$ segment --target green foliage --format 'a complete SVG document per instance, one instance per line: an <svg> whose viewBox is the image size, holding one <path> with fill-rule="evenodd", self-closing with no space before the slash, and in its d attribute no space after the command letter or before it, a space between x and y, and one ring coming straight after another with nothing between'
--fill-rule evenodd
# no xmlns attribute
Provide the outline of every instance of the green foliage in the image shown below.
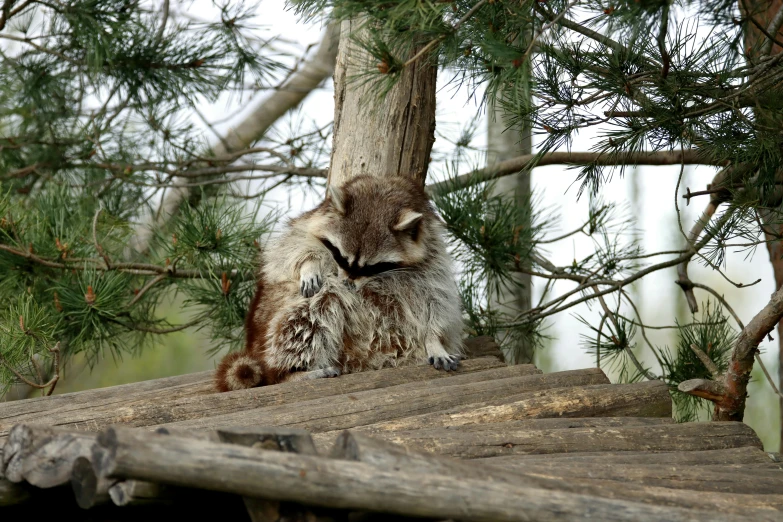
<svg viewBox="0 0 783 522"><path fill-rule="evenodd" d="M725 373L730 355L738 334L733 329L719 307L707 301L701 318L687 325L678 325L679 340L673 349L666 347L657 351L657 355L661 363L664 379L670 386L678 420L682 422L694 420L699 410L711 410L711 404L706 400L680 392L676 388L679 383L691 379L703 379L712 380L714 377L695 353L691 346L695 346L709 356L721 374Z"/></svg>
<svg viewBox="0 0 783 522"><path fill-rule="evenodd" d="M251 208L234 198L205 196L198 206L184 208L166 228L154 228L152 244L137 253L131 244L145 218L177 183L207 184L205 175L220 184L224 181L223 170L240 157L288 165L275 150L241 151L228 159L213 158L202 135L186 118L199 104L225 94L241 95L248 85L263 88L273 85L287 71L270 39L261 39L252 21L253 10L237 2L212 3L217 22L203 22L150 9L149 4L133 0L70 0L62 2L6 2L0 40L0 302L11 303L0 319L0 393L12 383L25 380L41 387L58 366L77 354L91 365L106 354L118 359L150 345L150 336L190 328L207 328L216 349L239 344L244 315L254 288L259 241L271 230L276 213L260 209L263 191ZM190 321L171 325L158 314L160 305L178 292L183 293Z"/></svg>

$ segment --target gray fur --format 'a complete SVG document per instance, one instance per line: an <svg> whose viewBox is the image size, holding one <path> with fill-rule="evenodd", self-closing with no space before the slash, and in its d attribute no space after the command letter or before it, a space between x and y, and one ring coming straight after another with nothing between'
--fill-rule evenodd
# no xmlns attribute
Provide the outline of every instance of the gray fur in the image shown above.
<svg viewBox="0 0 783 522"><path fill-rule="evenodd" d="M408 205L406 187L401 183L369 179L346 185L330 196L340 195L337 206L328 200L316 209L290 222L286 229L266 249L263 276L267 286L273 285L282 297L268 329L266 363L271 368L293 368L310 371L336 368L341 357L345 358L348 351L343 352L344 339L350 339L351 348L347 364L360 362L363 370L429 361L438 369L455 370L461 354L462 318L460 300L444 238L444 226L428 204L411 195ZM345 259L364 265L382 262L404 263L406 268L383 272L374 276L349 279L322 242L323 237L344 254ZM417 239L401 238L395 227L401 219L404 225L421 227ZM397 304L395 313L386 313L382 308L366 301L363 294ZM395 354L378 347L399 346ZM411 212L423 214L421 219L411 219Z"/></svg>

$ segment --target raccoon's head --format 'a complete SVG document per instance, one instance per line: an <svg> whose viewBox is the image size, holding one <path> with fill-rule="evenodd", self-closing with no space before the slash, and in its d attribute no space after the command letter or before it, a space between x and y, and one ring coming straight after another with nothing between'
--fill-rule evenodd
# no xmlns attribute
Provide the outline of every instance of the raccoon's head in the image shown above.
<svg viewBox="0 0 783 522"><path fill-rule="evenodd" d="M439 237L440 222L422 189L409 179L398 177L379 178L367 176L359 176L340 187L330 187L326 199L321 206L323 218L312 232L330 252L340 269L341 276L351 282L361 284L368 279L397 270L413 269L425 263L432 254L433 239Z"/></svg>

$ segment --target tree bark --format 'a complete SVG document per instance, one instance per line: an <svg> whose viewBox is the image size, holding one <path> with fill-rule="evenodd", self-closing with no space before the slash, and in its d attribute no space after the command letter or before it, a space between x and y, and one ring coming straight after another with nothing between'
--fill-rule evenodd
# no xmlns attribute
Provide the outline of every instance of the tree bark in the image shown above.
<svg viewBox="0 0 783 522"><path fill-rule="evenodd" d="M99 436L98 442L106 451L106 458L100 462L103 476L133 478L263 498L271 498L333 508L377 511L409 516L452 518L468 521L554 521L590 518L609 522L643 519L647 521L733 521L747 518L720 512L673 508L542 489L448 475L410 472L402 469L384 469L362 463L270 451L260 451L183 438L167 437L112 428ZM752 513L755 520L777 520L777 513L766 514L760 511Z"/></svg>
<svg viewBox="0 0 783 522"><path fill-rule="evenodd" d="M222 426L241 425L261 425L288 426L306 429L312 433L340 430L382 422L403 419L417 412L422 413L445 411L458 406L465 406L488 402L495 403L508 401L510 397L525 391L533 391L566 386L576 387L607 381L601 370L589 369L551 374L524 375L478 382L473 382L472 375L457 376L433 381L427 381L418 386L403 385L390 388L329 397L299 403L295 409L286 404L170 424L174 427L192 429L214 429ZM510 367L505 370L511 370L519 367Z"/></svg>
<svg viewBox="0 0 783 522"><path fill-rule="evenodd" d="M779 238L783 237L783 227L780 223L780 212L764 212L761 216L764 227L765 240L773 270L775 285L776 290L783 288L783 241ZM783 29L779 23L776 28L771 22L779 18L783 12L783 1L779 0L764 1L758 0L739 0L740 12L746 17L752 17L774 37L779 41L783 38ZM773 55L781 53L781 47L773 42L752 23L747 22L745 32L745 46L747 50L749 61L754 61L759 53ZM777 324L778 336L778 389L783 391L783 318ZM779 451L783 451L783 396L778 397L780 423L779 428ZM755 117L768 125L779 126L780 122L774 118L768 118L762 109L755 109ZM783 166L779 166L778 181L783 180Z"/></svg>
<svg viewBox="0 0 783 522"><path fill-rule="evenodd" d="M513 127L508 128L503 111L493 105L488 108L488 146L487 169L491 170L495 165L519 156L532 154L532 138L531 129L526 126L519 130ZM532 306L532 276L519 272L513 275L513 284L501 288L498 295L492 295L489 306L514 318L518 314L529 310ZM495 182L494 193L498 195L508 195L514 198L518 206L522 207L529 204L531 188L531 170L524 170L515 175L500 178ZM521 339L507 345L511 361L515 363L533 363L533 346L529 339ZM529 229L530 223L518 223L518 225ZM501 336L508 333L502 331L497 334ZM526 89L526 94L529 99L529 90ZM501 91L497 96L503 96Z"/></svg>
<svg viewBox="0 0 783 522"><path fill-rule="evenodd" d="M371 80L365 83L353 77L375 70L378 65L370 55L356 45L350 36L361 29L362 19L342 21L340 42L335 69L335 111L332 150L328 183L340 185L358 175L387 176L406 176L424 185L434 139L435 119L435 100L437 69L430 60L422 59L404 70L396 83L382 99L378 99L378 90Z"/></svg>
<svg viewBox="0 0 783 522"><path fill-rule="evenodd" d="M58 400L58 408L53 410L48 408L27 414L16 412L7 415L0 406L0 441L13 424L24 423L48 424L97 431L113 424L140 427L201 418L217 414L227 414L271 405L284 404L395 386L404 384L412 388L421 385L437 387L451 385L449 380L458 377L457 383L474 382L515 375L527 375L538 371L529 365L517 370L507 368L495 358L481 358L465 361L455 375L436 370L429 366L395 368L344 375L337 379L322 379L299 383L295 382L225 393L215 393L214 381L138 393L101 394L98 399L88 393L86 397L74 396L73 404Z"/></svg>

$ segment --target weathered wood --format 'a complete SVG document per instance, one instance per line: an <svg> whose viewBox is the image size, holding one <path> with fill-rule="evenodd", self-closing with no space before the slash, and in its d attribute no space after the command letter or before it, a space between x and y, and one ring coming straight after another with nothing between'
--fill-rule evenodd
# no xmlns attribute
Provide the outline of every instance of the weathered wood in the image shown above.
<svg viewBox="0 0 783 522"><path fill-rule="evenodd" d="M107 504L110 500L109 490L114 481L96 474L90 460L84 457L79 457L74 461L71 475L70 482L77 504L83 509L89 509L99 505Z"/></svg>
<svg viewBox="0 0 783 522"><path fill-rule="evenodd" d="M4 435L11 425L22 423L33 417L39 418L46 412L76 410L85 406L89 407L100 404L106 406L123 404L141 395L151 400L157 397L196 395L214 393L214 370L201 372L83 391L0 403L0 434ZM169 390L163 393L156 393L162 390Z"/></svg>
<svg viewBox="0 0 783 522"><path fill-rule="evenodd" d="M182 488L178 488L151 482L131 479L117 482L109 488L108 493L113 504L120 507L173 504L181 495L179 494Z"/></svg>
<svg viewBox="0 0 783 522"><path fill-rule="evenodd" d="M337 438L330 455L334 458L352 460L366 463L382 469L403 469L410 472L443 474L480 480L497 481L519 485L613 498L665 505L701 509L719 508L724 512L748 515L748 510L783 510L783 495L743 495L680 491L640 484L624 484L620 488L615 482L590 480L571 477L568 473L570 468L543 464L538 464L535 472L529 472L525 466L514 468L504 468L487 464L491 459L467 462L422 453L360 433L345 431ZM557 474L549 473L547 468L556 470Z"/></svg>
<svg viewBox="0 0 783 522"><path fill-rule="evenodd" d="M548 463L554 466L567 466L571 463L604 463L616 466L656 464L666 464L682 466L699 466L740 464L746 466L766 466L771 463L775 464L774 460L770 459L769 454L755 446L748 446L716 450L696 451L669 451L657 452L643 451L621 452L594 452L574 454L569 453L516 455L494 457L479 460L488 464L508 462L519 462L520 467L526 463Z"/></svg>
<svg viewBox="0 0 783 522"><path fill-rule="evenodd" d="M373 432L414 430L434 427L461 426L518 420L553 417L671 417L671 399L666 385L658 380L638 383L615 385L582 385L577 387L549 389L530 393L522 393L498 400L453 407L444 411L427 413L376 422L369 430Z"/></svg>
<svg viewBox="0 0 783 522"><path fill-rule="evenodd" d="M78 457L89 457L95 438L94 434L70 431L46 426L18 425L12 429L3 449L2 469L7 479L16 483L24 481L39 488L48 488L69 483L73 464Z"/></svg>
<svg viewBox="0 0 783 522"><path fill-rule="evenodd" d="M570 463L566 466L557 466L541 463L506 463L496 462L492 465L529 474L567 479L584 479L616 481L668 488L723 493L750 494L780 494L783 490L783 470L779 469L748 468L740 464L702 467L695 468L686 466L668 465L634 465L616 466L612 464L595 463L581 464Z"/></svg>
<svg viewBox="0 0 783 522"><path fill-rule="evenodd" d="M724 449L733 447L754 446L760 449L764 447L752 429L743 423L707 423L698 423L632 426L596 427L578 427L562 429L552 429L506 428L502 425L488 424L480 425L469 431L450 428L436 428L394 432L377 431L374 435L390 442L403 445L414 450L466 459L491 457L503 455L529 454L570 453L594 451L686 451ZM529 464L522 462L515 462L521 471Z"/></svg>
<svg viewBox="0 0 783 522"><path fill-rule="evenodd" d="M345 429L409 416L416 413L434 412L476 403L506 401L508 397L522 392L569 386L577 387L606 381L606 377L600 369L591 368L582 370L544 374L527 375L474 382L477 377L473 375L456 375L449 378L423 382L413 386L408 384L381 389L335 396L298 403L296 409L286 405L275 406L170 424L179 427L193 429L213 429L220 426L251 425L291 426L305 429L313 433ZM517 367L505 367L476 374L481 376L507 374Z"/></svg>
<svg viewBox="0 0 783 522"><path fill-rule="evenodd" d="M184 387L135 394L122 401L118 397L106 403L84 402L72 407L65 407L57 411L48 411L43 414L17 415L12 422L36 423L72 427L78 430L97 431L111 425L146 426L232 413L260 407L297 402L336 395L389 387L404 384L415 386L424 381L434 381L429 386L451 386L450 379L459 376L461 380L454 383L471 382L497 378L501 376L526 375L539 372L534 366L506 367L496 358L483 358L462 362L462 368L455 373L448 373L436 370L428 365L389 369L345 375L335 379L323 379L285 383L277 385L225 393L215 393L179 396ZM11 427L0 422L0 432ZM493 373L482 373L491 369Z"/></svg>
<svg viewBox="0 0 783 522"><path fill-rule="evenodd" d="M259 449L267 449L305 454L317 454L310 434L303 430L282 427L230 427L211 431L197 431L172 428L158 428L154 433L194 439L232 444ZM118 506L142 506L156 504L172 504L178 501L192 499L198 492L181 488L135 480L118 481L107 491L113 503ZM249 511L253 509L262 512L271 512L279 509L269 511L267 505L245 499Z"/></svg>
<svg viewBox="0 0 783 522"><path fill-rule="evenodd" d="M454 428L433 428L437 430L457 431L461 433L482 433L488 431L495 433L506 433L520 431L560 430L560 429L606 427L643 426L671 424L675 421L671 418L659 417L593 417L591 418L554 418L532 419L485 424L467 425ZM312 438L319 452L324 454L329 452L333 445L337 432L313 433ZM374 429L374 425L351 428L352 433L371 434L380 440L385 441L398 434L404 434L409 432L392 432ZM411 433L420 434L419 430L415 430ZM427 430L421 432L426 434ZM405 446L404 441L401 445Z"/></svg>
<svg viewBox="0 0 783 522"><path fill-rule="evenodd" d="M666 507L514 485L501 482L380 468L368 464L271 451L261 451L235 446L141 432L137 430L111 428L98 436L98 442L106 451L106 458L101 461L101 474L110 477L126 477L263 498L270 498L336 508L386 512L400 515L451 518L468 521L542 521L571 520L588 518L605 521L636 520L678 522L747 520L743 517L719 512ZM754 520L779 520L779 513L770 515L759 511L753 513Z"/></svg>

